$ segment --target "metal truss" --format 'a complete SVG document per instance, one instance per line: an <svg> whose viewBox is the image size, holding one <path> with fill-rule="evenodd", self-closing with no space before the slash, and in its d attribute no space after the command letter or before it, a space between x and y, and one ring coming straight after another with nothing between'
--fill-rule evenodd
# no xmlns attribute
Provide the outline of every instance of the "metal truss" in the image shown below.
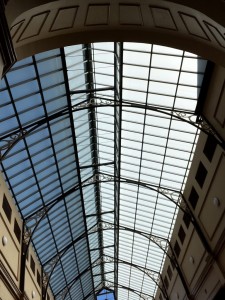
<svg viewBox="0 0 225 300"><path fill-rule="evenodd" d="M104 182L108 182L113 181L126 183L128 184L139 185L146 188L159 193L160 194L165 197L172 202L184 212L188 213L189 215L188 206L182 195L179 191L151 184L149 184L146 182L138 181L123 177L115 177L110 174L100 173L93 177L89 178L88 180L83 183L85 185L93 183L95 181Z"/></svg>
<svg viewBox="0 0 225 300"><path fill-rule="evenodd" d="M155 299L154 296L150 295L147 294L136 290L125 286L120 284L117 284L117 288L119 288L127 290L134 293L134 294L138 295L141 299L146 300L153 300ZM106 281L105 283L105 287L110 289L111 288L115 288L115 284L114 284L110 281Z"/></svg>
<svg viewBox="0 0 225 300"><path fill-rule="evenodd" d="M195 114L191 114L185 111L173 110L164 109L148 105L140 104L129 101L122 101L122 104L120 101L101 97L93 96L93 97L80 103L76 105L71 106L71 111L67 108L64 109L52 115L35 122L29 125L25 126L21 129L13 131L9 134L2 136L0 140L0 162L4 160L9 152L19 141L23 139L36 129L41 126L50 121L73 112L85 109L95 108L98 107L117 106L125 108L127 107L140 108L151 111L158 112L165 115L171 116L176 119L182 121L191 125L203 132L207 135L214 137L217 142L222 148L225 152L225 141L220 135L213 127L205 117L198 118ZM112 88L110 87L105 90L112 90Z"/></svg>
<svg viewBox="0 0 225 300"><path fill-rule="evenodd" d="M63 116L70 116L71 128L73 135L75 154L78 165L78 171L79 183L71 189L54 199L45 206L33 213L24 220L23 235L22 263L21 266L25 275L26 257L29 245L36 230L43 219L47 217L52 208L61 201L65 201L65 197L79 189L82 195L82 188L89 185L94 184L97 199L96 214L98 223L87 231L87 227L83 199L81 195L82 203L82 208L85 226L85 232L76 239L66 246L44 264L43 268L49 269L49 273L43 272L44 299L45 299L48 285L55 268L60 261L63 255L81 239L86 238L88 244L90 265L85 270L80 273L60 291L61 299L65 299L67 294L73 285L85 272L92 271L93 266L97 264L101 266L101 271L103 287L114 286L117 300L117 289L120 288L126 289L138 295L143 299L154 299L153 296L144 294L140 292L118 284L118 263L128 264L143 272L153 280L160 289L159 279L153 271L125 261L119 260L119 234L120 230L130 231L140 235L155 243L173 262L182 281L188 297L190 296L189 291L170 242L166 239L120 225L119 223L120 183L135 184L154 191L162 195L172 202L184 212L188 214L207 251L211 251L206 239L187 202L181 193L177 191L139 181L135 181L127 178L121 178L120 173L121 139L121 113L123 108L138 108L156 112L169 116L193 126L203 132L214 137L219 145L225 150L225 142L207 120L202 117L197 119L196 115L183 111L170 110L129 101L122 101L123 43L114 43L114 87L110 86L105 88L94 89L92 74L92 63L91 52L87 45L85 56L87 63L87 78L88 88L84 90L78 90L73 92L69 90L68 81L66 79L66 86L68 102L68 107L58 112L30 124L3 136L0 140L0 162L4 160L10 151L14 146L33 132L42 126L48 126L49 122ZM114 165L114 175L106 174L99 174L99 168L95 114L95 107L114 107L114 141L114 162L109 163ZM92 152L92 162L93 176L81 183L80 169L86 167L79 167L79 162L77 152L75 131L74 130L72 113L84 109L88 109L90 116L90 125ZM100 182L114 182L114 223L102 222L100 203ZM114 230L114 257L107 257L103 255L103 247L102 234L103 230ZM90 250L88 239L88 235L98 231L101 258L91 264ZM104 263L114 263L114 282L104 281ZM82 93L87 94L87 100L72 106L70 102L70 95L80 94ZM114 91L114 99L108 98L98 97L97 93L103 91L110 91ZM161 285L161 289L168 298L165 287ZM64 55L61 56L64 58L64 74L66 77L66 68ZM93 275L92 277L92 284L94 289Z"/></svg>
<svg viewBox="0 0 225 300"><path fill-rule="evenodd" d="M88 232L83 234L66 247L44 265L51 264L51 273L46 276L43 276L43 283L47 290L47 288L51 275L56 265L60 259L62 255L66 253L67 250L79 240L94 232L98 232L104 230L113 229L118 231L123 230L131 231L141 235L144 237L149 239L162 249L167 256L172 260L174 264L179 270L178 272L181 277L183 276L174 255L172 247L169 242L165 239L122 226L110 223L100 222L88 230ZM45 207L33 214L25 220L23 243L23 254L25 258L31 239L40 222L45 218L48 213L58 202L63 200L66 196L72 193L78 189L81 186L78 184L67 192L59 197L55 199L51 202L49 206ZM177 192L178 191L169 190L159 187L149 185L145 183L137 182L132 180L121 178L121 182L126 182L132 184L138 184L150 189L154 190L160 193L166 197L171 201L178 205L176 201L174 200L175 196L173 195L178 195L181 197L179 199L184 201L184 197ZM195 218L190 210L187 205L187 201L185 201L185 212L189 214L191 218L190 218L206 250L211 254L211 249ZM104 174L100 174L97 176L93 176L84 182L82 186L93 184L97 181L102 182L114 181L115 180L114 176ZM28 227L27 224L32 221L33 227ZM117 260L115 256L114 262L117 264ZM182 281L184 285L186 284L184 279L184 277ZM185 290L188 290L187 286Z"/></svg>
<svg viewBox="0 0 225 300"><path fill-rule="evenodd" d="M139 230L134 229L119 225L119 230L122 230L129 231L136 234L140 235L157 245L165 254L170 260L176 268L177 271L182 283L187 295L188 299L191 299L189 288L184 277L183 273L177 260L172 246L168 240L164 238L153 235L139 231ZM97 224L90 232L95 232L100 228L106 230L110 230L114 229L114 224L107 222L102 222L101 224Z"/></svg>
<svg viewBox="0 0 225 300"><path fill-rule="evenodd" d="M114 84L115 88L114 95L114 101L120 103L120 105L114 107L114 178L120 178L121 160L121 135L122 117L122 85L123 79L122 75L123 71L123 43L114 43ZM117 263L119 255L119 230L115 228L114 235L114 271L115 293L115 299L118 299L118 292L117 288L118 280L118 265ZM114 181L114 222L115 226L119 226L120 201L120 181Z"/></svg>
<svg viewBox="0 0 225 300"><path fill-rule="evenodd" d="M105 230L114 230L116 229L121 230L125 230L133 232L142 236L150 240L156 244L173 262L176 265L175 257L169 251L169 244L168 240L157 236L141 232L137 230L122 226L115 227L115 225L111 223L105 222L101 222L89 229L87 233L86 232L82 234L59 252L53 257L49 260L43 265L43 269L44 269L48 269L48 273L44 270L43 271L43 279L44 295L46 295L47 289L52 275L56 266L64 255L65 255L70 248L74 246L77 242L91 234L94 233ZM113 262L117 264L120 263L128 264L132 265L137 268L144 273L149 277L159 286L159 273L147 269L124 261L119 259L107 256L103 256L96 260L92 265L87 268L87 272L93 267L97 265L102 265L106 262ZM161 289L165 295L165 291L162 286Z"/></svg>
<svg viewBox="0 0 225 300"><path fill-rule="evenodd" d="M174 264L177 265L176 261L174 261L175 257L172 248L166 239L150 235L139 231L115 224L103 222L99 222L98 224L94 226L89 230L74 241L54 257L48 262L44 266L49 263L53 266L51 274L52 273L55 265L66 251L79 240L90 234L94 232L100 232L103 230L113 229L118 232L121 230L126 230L134 232L143 236L151 240L156 244L172 259ZM161 194L171 201L186 213L188 213L193 224L206 250L211 254L211 249L193 214L189 208L186 201L183 196L179 192L161 187L154 186L149 184L145 183L124 178L121 178L119 182L126 182L129 184L138 184L142 186L155 191ZM29 244L31 242L32 236L40 223L46 216L49 212L56 204L75 191L80 188L79 184L60 196L49 203L49 205L39 210L35 213L28 217L24 222L23 247L23 254L25 258L28 250ZM105 182L114 181L119 179L115 179L113 175L99 174L89 178L81 184L82 187L99 182ZM114 262L117 264L118 257L115 257ZM27 225L32 222L32 227ZM48 275L49 280L51 276ZM25 268L25 266L20 266ZM46 278L43 279L46 281ZM43 284L46 286L46 283Z"/></svg>
<svg viewBox="0 0 225 300"><path fill-rule="evenodd" d="M119 181L124 182L130 184L137 184L142 186L146 188L157 192L164 196L171 201L180 208L183 212L190 214L190 210L188 208L187 203L184 199L180 192L162 187L159 187L138 181L133 180L121 177L122 178L116 178L112 175L106 174L96 174L90 177L86 180L80 184L79 183L69 190L58 197L49 202L48 205L40 209L33 213L24 220L24 229L23 240L24 244L28 247L32 237L35 231L40 223L47 215L56 204L64 200L68 196L73 193L81 187L89 186L89 185L98 183ZM115 226L119 226L116 223Z"/></svg>
<svg viewBox="0 0 225 300"><path fill-rule="evenodd" d="M91 271L92 265L91 265L86 268L86 269L81 272L76 276L62 289L54 296L59 298L61 298L63 300L65 299L67 294L75 283L76 283L78 279L82 277L86 272Z"/></svg>
<svg viewBox="0 0 225 300"><path fill-rule="evenodd" d="M72 247L83 238L87 238L87 234L86 232L82 234L79 237L74 240L68 245L65 247L53 257L42 265L43 271L42 281L43 299L47 298L46 297L47 291L50 281L50 280L55 268L60 261L61 259L67 252ZM87 269L87 271L91 270L91 264L90 264ZM48 273L46 270L44 269L48 269ZM78 275L82 274L84 273L81 273Z"/></svg>
<svg viewBox="0 0 225 300"><path fill-rule="evenodd" d="M90 137L91 152L92 160L92 168L94 176L99 173L99 163L98 154L97 139L96 116L96 112L94 107L89 107L88 110ZM86 73L86 80L88 84L87 89L89 91L87 96L88 102L92 99L97 91L94 88L93 68L92 61L91 44L85 45L84 58L86 62L84 65ZM100 186L99 182L94 183L95 194L95 198L97 218L97 221L100 222L102 221L101 212L101 205ZM103 249L102 251L103 241L103 236L102 232L98 232L98 239L101 250L100 251L100 255L103 255ZM104 267L102 264L101 268L102 276L102 281L104 281ZM102 89L107 91L107 88ZM94 281L93 286L94 288Z"/></svg>
<svg viewBox="0 0 225 300"><path fill-rule="evenodd" d="M168 300L169 298L165 287L160 273L150 269L134 264L130 262L125 261L120 259L114 259L113 257L107 256L105 256L101 258L104 263L110 263L114 262L118 265L119 264L123 264L128 265L142 272L152 280L159 288L162 292L165 298L166 299Z"/></svg>
<svg viewBox="0 0 225 300"><path fill-rule="evenodd" d="M91 267L99 266L102 264L108 263L112 263L116 262L118 264L124 264L129 265L141 271L146 275L152 280L153 280L158 287L159 287L163 294L166 299L169 299L166 291L165 287L160 285L160 280L163 285L163 282L161 276L158 272L130 263L119 259L117 260L116 260L112 257L108 256L104 256L94 261ZM90 271L90 267L88 267L71 281L68 286L64 288L60 291L54 296L61 296L61 299L65 299L65 298L67 294L75 283L80 279L79 278L87 272ZM122 286L117 284L117 288ZM106 281L104 281L104 286L105 285ZM114 286L115 288L115 283Z"/></svg>
<svg viewBox="0 0 225 300"><path fill-rule="evenodd" d="M86 108L91 106L95 107L114 106L119 106L122 108L130 107L144 109L148 111L152 111L160 113L176 119L189 124L193 126L208 135L212 136L216 139L218 144L225 150L225 142L219 134L207 120L203 116L199 117L195 114L191 114L190 112L181 110L171 110L150 105L135 103L137 102L127 101L123 100L122 102L115 100L96 96L89 101L85 101L73 107L74 110L78 110Z"/></svg>
<svg viewBox="0 0 225 300"><path fill-rule="evenodd" d="M126 182L129 184L137 184L157 192L161 194L171 201L181 209L187 213L190 213L190 210L187 211L187 204L183 205L184 201L182 202L183 197L180 193L174 190L166 189L162 187L159 187L145 183L124 178L115 178L114 176L105 174L97 174L92 176L80 184L79 183L69 190L53 200L46 206L38 210L29 216L24 220L24 231L23 235L24 253L25 256L33 235L37 228L41 222L47 215L55 205L77 190L81 187L87 186L93 184L97 182L108 182L115 181ZM114 225L118 228L117 224Z"/></svg>
<svg viewBox="0 0 225 300"><path fill-rule="evenodd" d="M133 233L135 233L144 237L151 241L159 247L165 254L169 256L170 259L173 259L173 256L168 252L169 248L169 242L167 239L154 235L140 231L135 229L120 225L118 226L112 223L108 222L101 222L92 227L92 229L90 229L88 233L90 233L88 234L96 232L99 230L116 230L114 229L129 231Z"/></svg>
<svg viewBox="0 0 225 300"><path fill-rule="evenodd" d="M88 254L89 266L92 266L91 265L90 244L87 235L87 221L85 215L85 208L84 204L83 193L81 185L81 176L79 164L80 166L80 164L78 156L77 141L77 139L75 131L73 113L71 107L72 109L71 97L70 93L69 82L67 72L67 68L64 49L61 49L61 54L63 70L65 81L65 85L67 97L67 105L69 109L69 115L71 127L73 142L73 144L75 159L77 166L77 171L78 181L81 199L82 215L83 215L84 225L86 236L87 247L88 249ZM90 270L91 274L91 283L94 290L94 281L93 276L92 269ZM71 234L71 240L72 238L72 231L69 220L68 211L67 214L68 222ZM78 263L77 261L77 257L75 249L73 244L73 248L76 259L76 264ZM84 297L84 291L83 286L81 283L81 287L83 295ZM65 203L65 197L64 200L64 205ZM79 269L78 267L78 271L79 273Z"/></svg>

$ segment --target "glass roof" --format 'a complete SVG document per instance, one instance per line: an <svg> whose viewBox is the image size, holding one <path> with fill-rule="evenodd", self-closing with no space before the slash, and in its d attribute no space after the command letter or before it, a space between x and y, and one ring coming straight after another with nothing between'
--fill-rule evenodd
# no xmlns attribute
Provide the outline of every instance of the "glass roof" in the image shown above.
<svg viewBox="0 0 225 300"><path fill-rule="evenodd" d="M97 293L106 290L114 291L116 300L150 298L155 296L167 249L177 214L180 194L184 188L198 136L198 130L192 125L184 120L184 116L194 116L206 65L206 61L188 52L156 45L128 43L97 43L72 46L35 55L15 64L1 82L1 140L2 170L27 229L32 230L32 242L45 272L49 277L49 284L56 299L61 299L62 293L67 300L80 299L95 299ZM155 278L147 276L146 271L151 271ZM173 194L173 201L167 196L169 192ZM160 240L162 248L157 244L156 240Z"/></svg>

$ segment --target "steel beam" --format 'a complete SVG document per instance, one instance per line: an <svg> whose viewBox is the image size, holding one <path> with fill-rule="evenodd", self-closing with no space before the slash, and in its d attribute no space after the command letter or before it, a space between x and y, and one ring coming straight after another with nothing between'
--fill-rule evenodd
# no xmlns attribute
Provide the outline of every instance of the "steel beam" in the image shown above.
<svg viewBox="0 0 225 300"><path fill-rule="evenodd" d="M90 137L91 152L93 168L91 169L95 177L99 172L99 161L98 156L97 135L96 112L95 108L90 106L88 110ZM94 88L93 67L92 60L91 45L87 44L85 48L84 54L84 58L86 62L85 66L86 68L86 80L88 84L87 90L89 93L87 96L88 101L91 101L97 91L108 90L112 89L112 87L97 89ZM94 186L95 192L95 199L97 218L97 222L102 222L101 209L101 203L100 186L99 182L95 182ZM103 244L103 236L102 232L98 232L98 241L101 249L99 254L102 256L104 251L102 250ZM104 267L102 264L101 268L102 276L102 281L104 281Z"/></svg>
<svg viewBox="0 0 225 300"><path fill-rule="evenodd" d="M121 105L119 105L114 107L114 160L115 164L114 169L114 178L120 178L121 154L121 135L122 113L122 83L123 77L122 78L123 69L123 43L114 43L114 84L115 88L114 93L114 101ZM118 266L117 262L119 255L119 230L115 228L114 235L114 256L115 260L114 267L114 281L116 285L115 296L116 300L118 299L118 293L117 289L118 279ZM114 223L116 227L119 226L120 199L120 180L116 181L114 179Z"/></svg>
<svg viewBox="0 0 225 300"><path fill-rule="evenodd" d="M207 135L214 137L217 142L222 148L225 152L225 141L220 135L206 119L205 117L198 117L195 115L185 111L180 110L172 111L167 109L163 109L156 107L148 105L140 104L129 101L124 101L121 103L118 101L110 100L106 98L94 98L94 97L87 101L84 101L72 107L72 111L77 111L90 108L103 107L111 106L112 107L119 106L124 108L128 107L138 108L156 112L169 116L171 116L176 119L191 125L203 132ZM68 108L65 109L33 123L22 128L9 133L1 137L0 142L0 162L4 160L9 152L19 141L23 139L27 136L33 131L44 124L50 121L65 115L69 114Z"/></svg>
<svg viewBox="0 0 225 300"><path fill-rule="evenodd" d="M144 268L134 264L122 260L118 260L115 262L122 264L126 264L131 266L141 271L151 279L155 282L155 283L160 289L163 293L164 297L167 299L169 299L167 294L165 290L158 284L159 276L162 281L162 279L159 273L149 269ZM71 280L71 282L65 287L61 290L55 295L56 297L60 295L63 296L62 299L66 299L65 298L67 294L80 277L86 273L86 272L90 271L90 267L88 267L79 275L75 276L75 278ZM94 267L102 264L103 263L112 263L114 262L114 258L113 257L105 256L103 257L98 259L93 263L91 267L93 268ZM121 287L121 285L117 284L117 287ZM109 287L106 283L107 288ZM144 294L142 295L146 295L148 294Z"/></svg>

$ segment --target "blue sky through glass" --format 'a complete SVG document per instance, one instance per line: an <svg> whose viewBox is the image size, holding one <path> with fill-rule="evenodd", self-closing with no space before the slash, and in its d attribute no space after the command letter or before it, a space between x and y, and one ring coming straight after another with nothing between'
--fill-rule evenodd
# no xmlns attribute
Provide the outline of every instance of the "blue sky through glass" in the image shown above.
<svg viewBox="0 0 225 300"><path fill-rule="evenodd" d="M115 294L111 291L104 289L97 295L97 300L107 300L105 299L110 300L115 300L114 295Z"/></svg>

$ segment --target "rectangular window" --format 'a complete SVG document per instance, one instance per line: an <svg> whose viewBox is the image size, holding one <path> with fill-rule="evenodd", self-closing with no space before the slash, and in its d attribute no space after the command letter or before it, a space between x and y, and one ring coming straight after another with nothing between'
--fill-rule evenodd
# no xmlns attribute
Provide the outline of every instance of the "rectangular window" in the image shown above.
<svg viewBox="0 0 225 300"><path fill-rule="evenodd" d="M47 300L50 300L50 297L48 293L47 296Z"/></svg>
<svg viewBox="0 0 225 300"><path fill-rule="evenodd" d="M167 290L169 286L169 283L167 277L165 275L164 279L164 283Z"/></svg>
<svg viewBox="0 0 225 300"><path fill-rule="evenodd" d="M21 234L21 230L16 219L15 218L14 227L14 232L18 241L20 242Z"/></svg>
<svg viewBox="0 0 225 300"><path fill-rule="evenodd" d="M30 257L30 266L33 273L35 274L35 263L33 258L31 254Z"/></svg>
<svg viewBox="0 0 225 300"><path fill-rule="evenodd" d="M175 264L173 260L171 260L171 264L173 271L175 268Z"/></svg>
<svg viewBox="0 0 225 300"><path fill-rule="evenodd" d="M29 249L28 247L26 256L27 262L29 259Z"/></svg>
<svg viewBox="0 0 225 300"><path fill-rule="evenodd" d="M11 222L12 210L7 199L5 195L3 197L3 202L2 206L3 210L4 211L7 218L9 222Z"/></svg>
<svg viewBox="0 0 225 300"><path fill-rule="evenodd" d="M167 271L168 276L171 281L172 278L172 271L170 266L168 266Z"/></svg>
<svg viewBox="0 0 225 300"><path fill-rule="evenodd" d="M202 163L201 161L199 164L199 165L195 178L201 188L203 187L207 174L207 170L206 169Z"/></svg>
<svg viewBox="0 0 225 300"><path fill-rule="evenodd" d="M184 213L183 218L184 223L187 229L189 228L190 223L191 219L188 213Z"/></svg>
<svg viewBox="0 0 225 300"><path fill-rule="evenodd" d="M207 139L204 147L203 152L209 161L211 162L215 151L216 150L217 142L215 138L213 136L209 135Z"/></svg>
<svg viewBox="0 0 225 300"><path fill-rule="evenodd" d="M178 235L180 240L182 245L183 245L184 240L186 235L184 230L182 226L181 225L178 233Z"/></svg>
<svg viewBox="0 0 225 300"><path fill-rule="evenodd" d="M174 247L174 251L177 257L178 258L180 254L180 250L181 252L180 247L177 241L176 240Z"/></svg>
<svg viewBox="0 0 225 300"><path fill-rule="evenodd" d="M197 204L198 200L199 197L197 192L196 191L194 187L192 187L192 189L188 199L193 209L195 209Z"/></svg>
<svg viewBox="0 0 225 300"><path fill-rule="evenodd" d="M37 282L40 287L41 285L41 277L39 271L37 269Z"/></svg>

